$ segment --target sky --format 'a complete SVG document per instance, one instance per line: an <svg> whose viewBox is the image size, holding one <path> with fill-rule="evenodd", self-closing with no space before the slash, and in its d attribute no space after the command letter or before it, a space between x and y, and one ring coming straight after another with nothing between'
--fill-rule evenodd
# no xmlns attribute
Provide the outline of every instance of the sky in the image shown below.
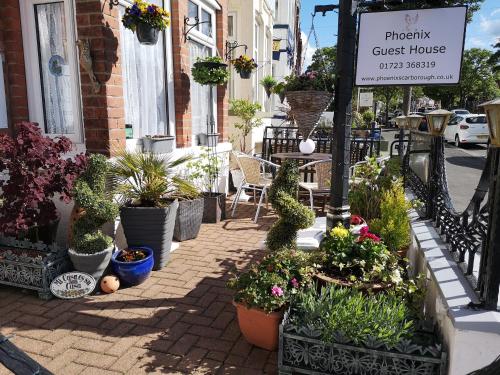
<svg viewBox="0 0 500 375"><path fill-rule="evenodd" d="M316 14L314 21L314 25L317 35L318 42L317 44L312 33L310 34L312 19L312 15L315 5L334 4L338 4L338 0L301 0L301 26L303 43L304 61L303 67L307 67L317 46L321 47L330 46L336 44L336 40L338 17L337 13L328 12L324 18L321 14ZM500 0L485 0L482 5L480 10L474 14L472 22L467 25L466 33L465 48L482 48L491 49L496 39L500 39Z"/></svg>

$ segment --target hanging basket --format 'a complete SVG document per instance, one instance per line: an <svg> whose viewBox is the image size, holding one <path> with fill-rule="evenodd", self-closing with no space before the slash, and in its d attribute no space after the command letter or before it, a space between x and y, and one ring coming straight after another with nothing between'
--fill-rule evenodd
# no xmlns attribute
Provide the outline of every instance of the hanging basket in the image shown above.
<svg viewBox="0 0 500 375"><path fill-rule="evenodd" d="M140 43L146 45L154 45L157 43L159 36L159 29L154 28L148 24L144 23L138 23L136 29L136 31L137 37Z"/></svg>
<svg viewBox="0 0 500 375"><path fill-rule="evenodd" d="M307 91L287 91L285 95L291 110L291 112L298 128L303 137L307 138L318 122L322 114L332 101L333 95L332 93L325 91L305 90Z"/></svg>
<svg viewBox="0 0 500 375"><path fill-rule="evenodd" d="M226 83L228 79L229 75L227 71L227 64L219 62L213 61L198 61L193 64L193 68L191 70L194 81L202 85L222 85Z"/></svg>
<svg viewBox="0 0 500 375"><path fill-rule="evenodd" d="M264 87L267 97L270 98L270 97L272 93L272 87Z"/></svg>
<svg viewBox="0 0 500 375"><path fill-rule="evenodd" d="M241 78L244 79L249 79L251 76L252 71L248 70L243 70L239 72Z"/></svg>
<svg viewBox="0 0 500 375"><path fill-rule="evenodd" d="M282 92L279 92L278 97L279 95L280 102L283 103L285 99L286 94L283 90Z"/></svg>

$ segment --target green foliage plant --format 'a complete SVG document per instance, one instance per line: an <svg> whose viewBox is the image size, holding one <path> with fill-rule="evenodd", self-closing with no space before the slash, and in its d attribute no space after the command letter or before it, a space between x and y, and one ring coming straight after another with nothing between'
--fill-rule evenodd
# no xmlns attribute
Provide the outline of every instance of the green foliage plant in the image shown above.
<svg viewBox="0 0 500 375"><path fill-rule="evenodd" d="M368 286L365 284L380 283L393 286L400 285L403 281L402 277L403 271L399 265L397 256L389 251L387 247L381 239L368 231L368 227L364 227L359 236L355 236L346 228L340 226L332 229L326 236L320 245L319 254L319 262L322 266L322 272L327 275L352 284L355 286Z"/></svg>
<svg viewBox="0 0 500 375"><path fill-rule="evenodd" d="M367 127L369 126L374 119L374 115L372 111L369 110L362 113L362 115L363 121Z"/></svg>
<svg viewBox="0 0 500 375"><path fill-rule="evenodd" d="M266 240L266 244L269 250L274 251L285 249L296 249L297 230L307 228L314 224L315 213L297 200L299 173L296 163L291 160L287 160L282 165L270 189L269 195L269 199L274 209L277 213L279 217L269 231Z"/></svg>
<svg viewBox="0 0 500 375"><path fill-rule="evenodd" d="M308 254L301 251L294 251L284 250L267 255L260 263L251 265L247 271L232 277L228 283L228 286L235 291L234 301L245 305L249 308L257 308L263 310L268 313L282 309L298 291L311 285L313 272L314 270L310 263Z"/></svg>
<svg viewBox="0 0 500 375"><path fill-rule="evenodd" d="M311 90L320 91L327 91L326 88L325 82L322 75L315 71L309 71L299 75L293 74L289 76L285 77L285 91L307 91Z"/></svg>
<svg viewBox="0 0 500 375"><path fill-rule="evenodd" d="M260 83L264 88L266 91L268 98L273 91L273 89L278 83L277 81L273 76L269 75L267 76L265 76L260 82Z"/></svg>
<svg viewBox="0 0 500 375"><path fill-rule="evenodd" d="M361 216L367 221L380 216L380 210L381 190L379 184L379 177L382 171L382 168L377 161L375 157L372 158L367 158L366 162L361 164L355 168L350 186L349 197L349 201L351 208L351 212Z"/></svg>
<svg viewBox="0 0 500 375"><path fill-rule="evenodd" d="M219 173L223 163L223 159L218 155L210 152L210 149L205 147L201 151L199 156L188 161L186 165L188 173L186 179L192 183L199 191L203 191L212 194L216 192Z"/></svg>
<svg viewBox="0 0 500 375"><path fill-rule="evenodd" d="M128 206L145 207L167 207L177 194L190 195L198 196L198 191L194 185L185 179L179 176L176 169L192 159L190 155L184 156L174 159L154 153L150 153L132 152L124 150L119 152L110 169L110 179L112 183L113 192L120 197L120 203Z"/></svg>
<svg viewBox="0 0 500 375"><path fill-rule="evenodd" d="M408 216L408 212L412 205L406 198L402 181L400 179L392 182L392 186L388 189L383 191L380 207L380 218L373 219L370 223L371 229L380 235L389 249L394 252L408 247L410 243L410 221Z"/></svg>
<svg viewBox="0 0 500 375"><path fill-rule="evenodd" d="M246 138L251 131L258 126L262 125L262 119L256 117L257 112L263 109L259 103L252 103L251 101L244 99L234 99L230 101L230 110L232 114L240 118L241 122L234 123L234 127L240 132L240 152L246 152Z"/></svg>
<svg viewBox="0 0 500 375"><path fill-rule="evenodd" d="M98 154L92 154L88 159L88 164L86 169L78 178L75 183L73 190L73 194L76 206L79 212L77 220L74 223L72 229L72 246L75 251L79 253L90 254L98 253L112 246L113 241L111 237L102 233L101 229L102 225L115 219L118 214L118 206L110 199L106 196L106 179L109 169L109 165L105 156Z"/></svg>
<svg viewBox="0 0 500 375"><path fill-rule="evenodd" d="M191 70L192 76L194 81L202 85L223 85L228 82L229 76L229 72L221 57L217 56L210 56L203 58L198 58L194 64Z"/></svg>
<svg viewBox="0 0 500 375"><path fill-rule="evenodd" d="M410 310L398 295L381 293L373 295L367 295L354 289L331 286L322 289L319 293L316 288L309 288L298 291L292 301L289 318L291 323L295 326L318 330L321 334L321 341L336 343L351 343L355 345L364 345L372 343L393 347L403 340L411 338L414 332L414 323L411 317Z"/></svg>

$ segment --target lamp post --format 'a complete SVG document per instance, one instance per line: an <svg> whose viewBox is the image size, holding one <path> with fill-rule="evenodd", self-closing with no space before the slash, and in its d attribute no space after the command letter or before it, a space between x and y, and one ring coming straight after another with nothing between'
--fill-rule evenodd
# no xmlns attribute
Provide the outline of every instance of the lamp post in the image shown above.
<svg viewBox="0 0 500 375"><path fill-rule="evenodd" d="M407 123L410 130L418 130L420 124L423 117L424 116L413 114L407 116Z"/></svg>
<svg viewBox="0 0 500 375"><path fill-rule="evenodd" d="M447 126L449 119L452 114L453 113L443 109L439 109L430 112L426 114L428 127L428 131L431 135L438 136L442 136Z"/></svg>
<svg viewBox="0 0 500 375"><path fill-rule="evenodd" d="M487 245L485 251L481 258L480 270L486 274L483 285L479 286L484 290L484 305L486 309L496 310L497 308L500 280L500 98L479 105L484 108L487 117L490 136L490 146L488 152L490 153L491 167L490 184L488 193L489 205L489 222L487 234Z"/></svg>

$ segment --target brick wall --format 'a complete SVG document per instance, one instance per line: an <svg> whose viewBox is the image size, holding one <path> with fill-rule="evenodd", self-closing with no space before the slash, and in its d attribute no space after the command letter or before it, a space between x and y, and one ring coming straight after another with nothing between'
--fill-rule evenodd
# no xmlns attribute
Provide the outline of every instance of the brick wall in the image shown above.
<svg viewBox="0 0 500 375"><path fill-rule="evenodd" d="M184 32L184 16L187 16L187 1L176 1L172 1L171 18L173 54L175 96L176 129L177 147L188 147L192 145L192 126L190 93L191 63L189 56L189 43L184 41L183 30ZM217 86L217 116L218 130L221 135L220 139L227 140L228 112L228 96L227 87ZM227 11L228 7L227 0L219 0L222 10L217 12L216 17L216 22L217 48L221 57L224 54L227 31Z"/></svg>
<svg viewBox="0 0 500 375"><path fill-rule="evenodd" d="M8 101L7 100L10 128L15 123L28 120L29 116L28 111L27 93L22 39L19 0L2 0L2 18L0 26L0 50L5 53L6 90Z"/></svg>
<svg viewBox="0 0 500 375"><path fill-rule="evenodd" d="M76 0L77 33L79 39L89 39L90 42L94 73L101 84L101 89L97 94L93 92L90 79L86 71L81 67L81 86L86 147L89 152L96 152L111 155L117 150L125 147L125 140L124 107L119 42L120 38L119 29L120 18L117 7L110 8L108 0Z"/></svg>

